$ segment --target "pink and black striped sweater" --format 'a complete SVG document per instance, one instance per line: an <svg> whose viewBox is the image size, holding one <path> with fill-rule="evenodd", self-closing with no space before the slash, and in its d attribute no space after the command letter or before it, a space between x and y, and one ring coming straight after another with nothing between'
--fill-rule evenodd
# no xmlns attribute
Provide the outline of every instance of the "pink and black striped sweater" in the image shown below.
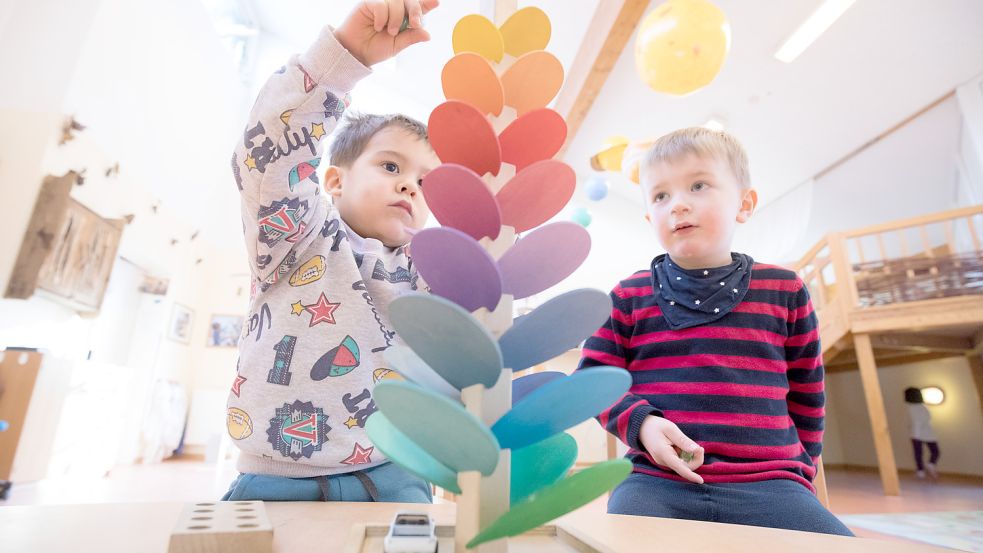
<svg viewBox="0 0 983 553"><path fill-rule="evenodd" d="M736 483L791 478L815 492L812 483L821 451L824 422L824 374L817 320L807 289L794 271L754 262L746 295L729 313L715 321L679 330L671 330L653 292L653 271L640 271L620 283L611 293L614 307L610 319L585 344L579 371L604 364L629 370L634 383L624 397L597 417L601 424L630 447L628 455L636 472L682 481L682 477L655 464L639 442L639 429L647 416L661 416L677 424L682 431L705 449L705 462L697 471L707 483Z"/></svg>

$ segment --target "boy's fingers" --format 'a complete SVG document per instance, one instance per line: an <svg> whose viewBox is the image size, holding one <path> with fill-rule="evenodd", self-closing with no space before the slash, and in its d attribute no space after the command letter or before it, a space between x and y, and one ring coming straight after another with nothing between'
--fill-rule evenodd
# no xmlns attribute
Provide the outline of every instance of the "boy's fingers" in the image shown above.
<svg viewBox="0 0 983 553"><path fill-rule="evenodd" d="M423 28L422 15L423 15L422 6L419 0L405 0L406 2L405 6L411 28Z"/></svg>
<svg viewBox="0 0 983 553"><path fill-rule="evenodd" d="M696 451L692 453L688 461L686 461L686 464L689 468L694 470L699 467L703 465L705 451L703 447L698 447Z"/></svg>
<svg viewBox="0 0 983 553"><path fill-rule="evenodd" d="M439 0L420 0L420 4L422 13L424 15L439 6Z"/></svg>
<svg viewBox="0 0 983 553"><path fill-rule="evenodd" d="M373 18L373 28L375 32L381 32L385 27L388 19L389 9L386 2L372 2L367 4L371 11Z"/></svg>
<svg viewBox="0 0 983 553"><path fill-rule="evenodd" d="M683 460L673 455L667 459L667 466L679 475L692 482L702 484L703 480L701 476L692 471Z"/></svg>
<svg viewBox="0 0 983 553"><path fill-rule="evenodd" d="M405 8L402 0L387 0L388 5L389 7L388 32L391 36L395 36L398 34L404 18Z"/></svg>
<svg viewBox="0 0 983 553"><path fill-rule="evenodd" d="M413 44L430 40L431 36L425 29L419 28L410 28L398 34L395 38L395 51L398 52Z"/></svg>
<svg viewBox="0 0 983 553"><path fill-rule="evenodd" d="M672 442L672 444L689 453L694 453L699 446L692 440L685 436L679 428L675 426L666 429L665 434L668 439Z"/></svg>

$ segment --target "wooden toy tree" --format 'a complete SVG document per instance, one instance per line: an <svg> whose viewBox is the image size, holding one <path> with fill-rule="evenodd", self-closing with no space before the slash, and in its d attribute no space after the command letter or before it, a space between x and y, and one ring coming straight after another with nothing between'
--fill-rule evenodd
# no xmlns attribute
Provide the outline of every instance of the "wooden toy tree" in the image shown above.
<svg viewBox="0 0 983 553"><path fill-rule="evenodd" d="M560 282L582 264L590 249L590 236L584 228L572 222L545 223L562 210L574 193L577 176L569 166L553 158L566 140L566 124L560 115L546 107L563 83L563 65L545 49L550 39L550 21L543 11L531 7L515 12L500 28L481 15L469 15L459 21L453 35L455 55L444 67L441 80L447 101L433 110L429 122L430 141L443 164L426 176L422 191L441 227L420 231L410 243L413 260L432 293L403 296L390 303L390 321L406 345L388 348L385 359L409 381L383 381L373 393L379 411L368 419L366 428L373 443L398 465L459 495L455 536L455 550L507 551L508 542L499 538L517 535L583 505L611 489L631 472L630 462L622 459L603 462L565 479L577 456L576 442L563 431L599 413L627 392L631 379L624 370L600 367L566 376L561 373L537 373L514 380L512 375L556 356L579 344L604 323L612 307L606 293L588 288L562 294L513 322L513 301L542 292Z"/></svg>

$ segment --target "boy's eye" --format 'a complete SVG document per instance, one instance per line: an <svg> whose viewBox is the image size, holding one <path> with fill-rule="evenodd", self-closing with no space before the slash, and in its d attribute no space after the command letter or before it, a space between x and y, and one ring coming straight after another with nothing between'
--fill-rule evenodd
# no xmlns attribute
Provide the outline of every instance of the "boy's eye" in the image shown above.
<svg viewBox="0 0 983 553"><path fill-rule="evenodd" d="M423 187L424 182L423 179L418 179L417 183L418 187L418 188L422 189Z"/></svg>
<svg viewBox="0 0 983 553"><path fill-rule="evenodd" d="M655 203L661 202L668 198L668 194L664 192L661 192L656 194L653 198L653 202L657 202Z"/></svg>
<svg viewBox="0 0 983 553"><path fill-rule="evenodd" d="M695 192L703 189L707 187L707 184L702 182L696 182L691 186L691 190Z"/></svg>
<svg viewBox="0 0 983 553"><path fill-rule="evenodd" d="M382 166L384 170L391 173L398 174L399 172L399 167L396 163L392 162L383 162Z"/></svg>

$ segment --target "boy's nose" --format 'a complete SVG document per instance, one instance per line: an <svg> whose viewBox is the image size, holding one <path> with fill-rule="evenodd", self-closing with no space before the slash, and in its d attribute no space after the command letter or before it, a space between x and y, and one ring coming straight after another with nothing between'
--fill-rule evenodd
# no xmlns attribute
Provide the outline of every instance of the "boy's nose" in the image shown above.
<svg viewBox="0 0 983 553"><path fill-rule="evenodd" d="M420 192L421 188L419 180L413 180L407 179L399 183L397 190L400 193L408 193L412 196L419 192Z"/></svg>
<svg viewBox="0 0 983 553"><path fill-rule="evenodd" d="M689 212L690 210L688 203L680 199L675 199L671 209L671 213L676 214Z"/></svg>

